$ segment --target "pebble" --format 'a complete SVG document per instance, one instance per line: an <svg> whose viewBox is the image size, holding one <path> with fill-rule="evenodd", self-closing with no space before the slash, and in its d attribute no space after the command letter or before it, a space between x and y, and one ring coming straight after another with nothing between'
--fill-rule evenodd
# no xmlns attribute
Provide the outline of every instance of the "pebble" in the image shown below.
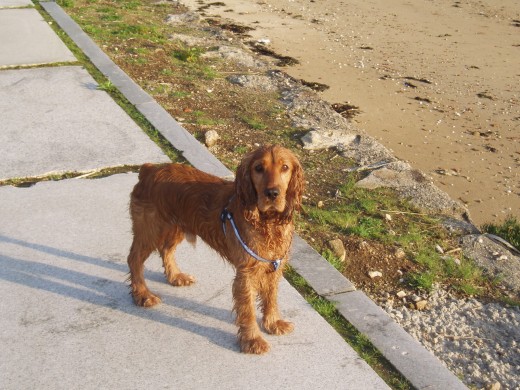
<svg viewBox="0 0 520 390"><path fill-rule="evenodd" d="M396 296L400 298L402 298L406 297L407 293L402 290L400 290L400 291L396 293Z"/></svg>
<svg viewBox="0 0 520 390"><path fill-rule="evenodd" d="M401 248L397 248L394 254L397 259L403 259L406 255L405 251Z"/></svg>
<svg viewBox="0 0 520 390"><path fill-rule="evenodd" d="M377 277L382 277L382 273L379 271L369 271L368 274L371 279L373 279Z"/></svg>
<svg viewBox="0 0 520 390"><path fill-rule="evenodd" d="M415 294L413 294L410 298L413 302L417 302L421 300L421 297L420 297Z"/></svg>

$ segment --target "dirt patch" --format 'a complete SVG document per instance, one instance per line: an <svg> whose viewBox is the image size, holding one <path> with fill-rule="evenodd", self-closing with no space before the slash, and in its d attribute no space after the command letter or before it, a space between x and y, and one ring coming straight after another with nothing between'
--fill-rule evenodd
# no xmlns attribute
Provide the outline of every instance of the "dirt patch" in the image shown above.
<svg viewBox="0 0 520 390"><path fill-rule="evenodd" d="M348 237L344 242L347 254L344 273L359 288L373 296L395 296L397 292L403 289L404 279L408 273L418 270L418 265L408 259L402 250L399 246L389 246L376 242L364 240L356 237ZM382 275L371 277L369 274L376 271Z"/></svg>

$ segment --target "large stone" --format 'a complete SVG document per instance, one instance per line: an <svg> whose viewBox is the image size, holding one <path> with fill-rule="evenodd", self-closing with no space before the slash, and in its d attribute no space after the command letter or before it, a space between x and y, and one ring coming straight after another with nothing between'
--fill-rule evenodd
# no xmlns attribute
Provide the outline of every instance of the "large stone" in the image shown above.
<svg viewBox="0 0 520 390"><path fill-rule="evenodd" d="M502 283L520 295L520 257L505 246L493 240L486 234L465 235L461 240L461 244L464 255L474 260L480 266L487 270L488 273L501 279Z"/></svg>
<svg viewBox="0 0 520 390"><path fill-rule="evenodd" d="M341 239L337 238L339 239L334 239L327 242L327 244L330 249L334 255L336 257L342 262L346 261L345 260L346 255L346 251L343 243Z"/></svg>
<svg viewBox="0 0 520 390"><path fill-rule="evenodd" d="M329 148L338 147L341 145L348 145L355 141L357 136L354 134L346 133L340 130L332 130L324 131L313 130L305 134L301 139L304 149L313 150L327 149Z"/></svg>

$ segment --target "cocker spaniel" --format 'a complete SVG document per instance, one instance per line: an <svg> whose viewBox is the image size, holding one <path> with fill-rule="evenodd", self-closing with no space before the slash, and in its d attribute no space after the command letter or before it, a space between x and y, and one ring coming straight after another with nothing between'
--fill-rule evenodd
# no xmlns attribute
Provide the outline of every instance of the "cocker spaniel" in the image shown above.
<svg viewBox="0 0 520 390"><path fill-rule="evenodd" d="M174 257L175 248L185 238L193 244L198 236L234 266L236 273L232 290L240 350L245 353L262 354L269 350L269 344L262 336L256 318L256 298L260 299L262 314L262 326L267 333L279 335L291 332L294 327L292 323L281 319L277 302L278 283L287 260L293 234L293 213L300 208L304 184L302 167L293 153L280 146L264 146L244 157L237 170L234 183L181 164L152 165L144 164L140 169L138 182L131 193L130 211L133 230L133 240L128 258L131 294L136 305L150 307L160 303L160 298L149 290L144 279L144 262L155 249L160 253L168 282L174 286L187 286L195 282L194 277L180 271Z"/></svg>

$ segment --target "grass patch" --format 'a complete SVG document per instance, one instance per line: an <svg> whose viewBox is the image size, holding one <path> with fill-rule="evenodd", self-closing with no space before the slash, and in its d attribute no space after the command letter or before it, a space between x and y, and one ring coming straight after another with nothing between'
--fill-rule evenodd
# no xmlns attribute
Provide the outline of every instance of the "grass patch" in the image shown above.
<svg viewBox="0 0 520 390"><path fill-rule="evenodd" d="M520 251L520 222L514 216L510 215L503 222L499 224L486 224L482 226L482 230L485 232L496 235L502 238L512 244L516 249Z"/></svg>
<svg viewBox="0 0 520 390"><path fill-rule="evenodd" d="M43 176L16 178L4 180L0 180L0 186L5 186L10 185L10 186L26 188L35 185L36 183L48 181L58 181L67 179L78 178L95 179L110 176L116 174L134 172L138 172L141 165L125 165L118 167L109 167L101 169L96 169L84 172L78 172L76 171L52 174Z"/></svg>
<svg viewBox="0 0 520 390"><path fill-rule="evenodd" d="M204 51L203 49L196 47L189 47L191 48L175 50L172 54L174 58L183 62L193 63L197 62Z"/></svg>
<svg viewBox="0 0 520 390"><path fill-rule="evenodd" d="M404 275L404 287L424 292L430 292L437 283L460 294L479 296L489 294L496 282L488 276L471 260L459 255L455 257L438 253L435 247L440 244L445 247L454 247L458 245L455 239L449 235L436 218L420 213L413 207L387 189L369 190L358 188L354 185L358 178L352 174L337 190L334 197L320 205L305 205L302 216L298 220L297 227L300 232L313 232L307 235L311 242L316 236L335 237L342 237L344 242L348 237L357 237L372 242L381 243L388 246L401 248L409 259L415 264L415 269ZM317 249L331 264L350 278L352 270L346 270L344 266L321 241ZM504 230L514 231L515 224L509 221ZM374 255L385 255L378 253Z"/></svg>
<svg viewBox="0 0 520 390"><path fill-rule="evenodd" d="M244 116L240 119L245 123L251 128L255 130L263 130L267 128L267 124L266 126L259 118L255 117L248 117Z"/></svg>

